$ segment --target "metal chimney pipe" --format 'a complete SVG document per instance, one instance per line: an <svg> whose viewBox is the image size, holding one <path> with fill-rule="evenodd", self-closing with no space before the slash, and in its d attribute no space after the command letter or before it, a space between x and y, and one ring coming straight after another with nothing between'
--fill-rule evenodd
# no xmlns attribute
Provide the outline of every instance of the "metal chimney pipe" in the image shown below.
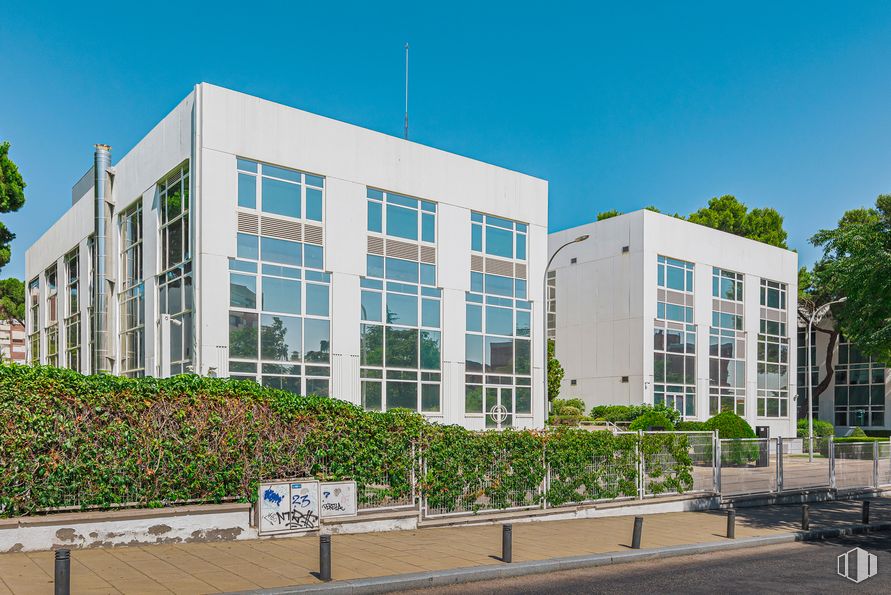
<svg viewBox="0 0 891 595"><path fill-rule="evenodd" d="M92 318L93 332L92 369L94 373L110 372L108 356L108 333L107 326L108 298L107 263L109 210L106 204L108 170L111 166L110 145L96 144L94 156L94 238L92 298L93 314Z"/></svg>

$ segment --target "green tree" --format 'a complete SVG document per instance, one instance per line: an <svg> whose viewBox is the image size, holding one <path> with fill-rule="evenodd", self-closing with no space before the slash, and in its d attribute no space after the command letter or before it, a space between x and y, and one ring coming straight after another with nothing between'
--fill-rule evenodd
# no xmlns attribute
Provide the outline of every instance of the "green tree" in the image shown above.
<svg viewBox="0 0 891 595"><path fill-rule="evenodd" d="M615 209L610 210L598 213L596 220L600 221L622 215L623 213Z"/></svg>
<svg viewBox="0 0 891 595"><path fill-rule="evenodd" d="M725 195L710 199L707 206L691 214L687 219L692 222L782 248L787 248L786 240L787 234L783 227L783 217L773 208L757 208L749 211L747 206L731 195Z"/></svg>
<svg viewBox="0 0 891 595"><path fill-rule="evenodd" d="M21 176L16 165L9 157L10 142L2 142L0 146L0 213L7 213L19 210L23 205L25 201L24 189L26 185ZM0 221L0 269L9 262L11 255L10 243L16 236Z"/></svg>
<svg viewBox="0 0 891 595"><path fill-rule="evenodd" d="M7 320L12 320L24 324L25 316L25 290L24 283L20 280L16 278L7 278L0 281L0 319Z"/></svg>
<svg viewBox="0 0 891 595"><path fill-rule="evenodd" d="M845 296L848 300L832 310L843 333L863 352L891 366L891 195L879 195L873 208L852 210L845 213L835 229L821 230L810 239L813 244L823 249L823 256L814 269L815 284L826 295Z"/></svg>
<svg viewBox="0 0 891 595"><path fill-rule="evenodd" d="M840 297L823 286L818 271L822 270L823 265L818 262L813 271L809 270L805 267L800 268L798 274L798 292L797 313L799 322L803 324L805 329L812 314ZM823 377L819 378L819 365L817 372L818 376L813 387L813 402L818 402L820 396L829 386L834 376L834 355L840 334L838 326L834 321L836 317L835 311L841 306L836 303L824 317L834 320L831 325L813 325L813 331L827 335L828 341L823 368L825 372ZM807 398L799 399L798 407L799 417L807 417ZM807 347L805 342L801 347ZM805 384L801 389L807 389ZM805 365L803 361L798 365Z"/></svg>
<svg viewBox="0 0 891 595"><path fill-rule="evenodd" d="M547 371L548 399L550 403L559 397L560 387L565 373L562 366L555 356L555 342L549 338L547 346Z"/></svg>

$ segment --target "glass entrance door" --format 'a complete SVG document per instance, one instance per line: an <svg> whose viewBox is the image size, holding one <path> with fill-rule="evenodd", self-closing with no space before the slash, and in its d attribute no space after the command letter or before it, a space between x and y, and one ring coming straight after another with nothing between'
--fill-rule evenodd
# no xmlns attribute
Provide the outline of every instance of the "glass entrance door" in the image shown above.
<svg viewBox="0 0 891 595"><path fill-rule="evenodd" d="M514 391L513 387L486 387L485 392L485 421L486 428L502 429L508 427L513 427L514 410Z"/></svg>

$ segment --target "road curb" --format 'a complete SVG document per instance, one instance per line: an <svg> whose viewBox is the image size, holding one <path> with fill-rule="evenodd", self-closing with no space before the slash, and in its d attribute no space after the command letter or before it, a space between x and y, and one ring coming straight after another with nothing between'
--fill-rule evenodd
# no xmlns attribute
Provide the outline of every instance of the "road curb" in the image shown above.
<svg viewBox="0 0 891 595"><path fill-rule="evenodd" d="M845 527L817 529L778 535L713 542L579 556L497 565L470 567L359 579L354 579L315 584L240 592L240 595L283 595L320 592L352 595L387 593L406 590L448 586L487 580L519 577L528 575L635 562L657 558L666 558L756 547L802 541L812 541L876 531L891 531L891 522L866 525L859 524Z"/></svg>

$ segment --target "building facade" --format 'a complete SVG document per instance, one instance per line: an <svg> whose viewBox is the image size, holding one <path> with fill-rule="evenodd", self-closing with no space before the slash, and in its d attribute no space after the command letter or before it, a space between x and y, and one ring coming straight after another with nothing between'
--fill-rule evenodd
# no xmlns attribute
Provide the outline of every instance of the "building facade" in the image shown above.
<svg viewBox="0 0 891 595"><path fill-rule="evenodd" d="M842 334L838 334L831 352L829 353L831 334L835 327L835 321L827 317L811 331L810 358L806 340L807 328L799 322L797 343L798 354L797 361L799 418L807 417L807 373L810 368L813 391L813 418L829 422L836 426L837 435L844 435L847 431L857 427L867 430L891 430L891 421L888 414L891 403L891 371L882 363L864 354ZM820 391L818 387L828 374L829 379L825 389Z"/></svg>
<svg viewBox="0 0 891 595"><path fill-rule="evenodd" d="M330 395L377 411L406 406L434 420L471 427L540 427L544 422L542 281L547 245L547 183L542 180L211 85L201 84L114 166L108 147L97 145L93 167L72 189L72 208L26 252L29 360L88 372L164 376L188 372L252 380L296 393Z"/></svg>
<svg viewBox="0 0 891 595"><path fill-rule="evenodd" d="M789 251L646 210L642 210L551 234L549 238L549 254L584 233L590 238L558 252L547 274L548 335L556 341L556 356L566 371L560 393L563 398L581 397L587 405L663 403L679 410L686 419L703 420L726 409L733 410L755 426L769 426L772 435L793 436L796 417L795 353L796 339L797 254Z"/></svg>
<svg viewBox="0 0 891 595"><path fill-rule="evenodd" d="M27 359L26 338L25 327L21 322L13 320L4 320L0 322L0 355L3 361L18 363L25 363Z"/></svg>

